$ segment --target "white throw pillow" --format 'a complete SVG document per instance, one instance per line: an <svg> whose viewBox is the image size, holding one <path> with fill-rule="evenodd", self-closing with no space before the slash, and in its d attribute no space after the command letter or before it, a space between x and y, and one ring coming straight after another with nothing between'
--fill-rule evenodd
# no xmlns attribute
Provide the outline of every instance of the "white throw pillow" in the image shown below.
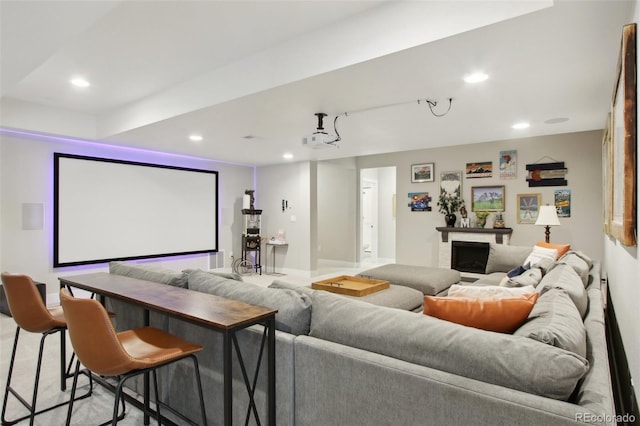
<svg viewBox="0 0 640 426"><path fill-rule="evenodd" d="M555 249L546 248L538 246L534 246L532 251L523 263L523 267L528 264L532 267L537 265L540 263L545 266L549 264L549 260L551 264L556 260L558 251Z"/></svg>
<svg viewBox="0 0 640 426"><path fill-rule="evenodd" d="M516 287L503 287L498 285L480 286L454 284L449 288L448 295L450 297L469 297L473 298L484 297L507 297L511 298L517 296L534 293L536 289L532 286Z"/></svg>

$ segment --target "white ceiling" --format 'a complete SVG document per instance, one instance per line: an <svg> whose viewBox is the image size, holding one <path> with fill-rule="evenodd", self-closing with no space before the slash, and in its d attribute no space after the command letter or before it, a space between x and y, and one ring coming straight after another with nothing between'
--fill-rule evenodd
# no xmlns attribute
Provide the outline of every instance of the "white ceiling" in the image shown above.
<svg viewBox="0 0 640 426"><path fill-rule="evenodd" d="M91 119L95 141L253 165L282 164L285 151L294 154L293 161L336 158L597 129L604 126L614 82L622 26L631 19L633 1L601 0L552 0L343 1L216 1L62 1L0 0L2 127L19 129L28 114L45 106ZM332 132L334 116L342 139L340 148L310 149L301 145L301 138L315 131L315 112L326 112L325 128ZM488 81L475 85L462 82L463 75L479 70L489 73ZM449 98L454 98L450 113L437 119L430 112L423 99L437 100L436 113L445 113ZM83 90L69 86L69 78L84 75L93 85ZM52 133L45 121L34 121L32 115L29 130ZM63 132L57 122L56 133L87 138L70 124ZM518 132L509 126L524 119L532 126ZM191 132L204 136L199 144L187 140ZM567 118L565 122L547 125L546 119Z"/></svg>

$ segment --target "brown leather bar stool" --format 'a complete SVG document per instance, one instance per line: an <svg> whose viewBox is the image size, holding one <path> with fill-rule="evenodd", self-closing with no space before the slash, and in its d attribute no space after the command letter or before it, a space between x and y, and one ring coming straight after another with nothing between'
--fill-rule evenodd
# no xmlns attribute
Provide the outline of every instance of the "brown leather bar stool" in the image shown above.
<svg viewBox="0 0 640 426"><path fill-rule="evenodd" d="M25 419L29 418L32 426L36 415L59 407L69 403L69 400L37 411L36 406L45 339L49 335L60 333L61 337L60 359L61 369L61 389L65 389L66 378L70 377L69 372L73 356L70 363L69 368L65 369L66 357L64 344L66 325L64 314L61 306L48 309L43 302L35 284L29 276L17 274L2 273L1 278L10 311L17 325L4 395L1 419L3 425L12 425ZM11 383L15 359L21 329L34 333L42 333L39 350L31 402L27 401L12 387ZM29 414L13 420L6 420L6 413L9 395L13 395L23 406L29 410ZM88 397L91 393L91 385L89 391L77 399Z"/></svg>
<svg viewBox="0 0 640 426"><path fill-rule="evenodd" d="M153 373L156 406L158 425L161 425L160 404L158 393L156 369L188 357L193 360L197 386L199 394L203 426L207 424L198 362L195 353L200 352L202 347L156 328L150 327L143 327L120 332L116 332L103 306L97 300L74 298L64 289L60 291L61 304L64 310L71 340L78 359L76 366L71 395L72 400L75 394L78 374L81 362L89 371L102 376L119 377L118 383L115 389L115 399L111 424L116 426L118 419L118 406L123 394L122 388L126 380L137 375L149 372ZM70 424L73 406L69 404L66 425Z"/></svg>

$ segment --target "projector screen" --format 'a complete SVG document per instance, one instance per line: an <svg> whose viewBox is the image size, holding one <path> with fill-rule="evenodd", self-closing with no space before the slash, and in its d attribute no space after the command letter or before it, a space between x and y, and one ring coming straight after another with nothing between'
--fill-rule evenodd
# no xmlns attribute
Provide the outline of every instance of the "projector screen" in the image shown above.
<svg viewBox="0 0 640 426"><path fill-rule="evenodd" d="M118 160L54 153L54 267L108 262L114 260L127 260L218 251L217 209L218 201L218 172Z"/></svg>

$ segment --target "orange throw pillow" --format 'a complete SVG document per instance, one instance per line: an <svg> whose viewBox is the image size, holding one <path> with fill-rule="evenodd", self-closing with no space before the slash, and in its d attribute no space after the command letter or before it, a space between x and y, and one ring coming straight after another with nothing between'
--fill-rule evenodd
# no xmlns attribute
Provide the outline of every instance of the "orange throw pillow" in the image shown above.
<svg viewBox="0 0 640 426"><path fill-rule="evenodd" d="M555 244L540 241L536 243L536 246L552 249L556 249L558 253L556 259L558 259L568 252L571 248L570 244Z"/></svg>
<svg viewBox="0 0 640 426"><path fill-rule="evenodd" d="M441 319L467 326L503 333L512 333L526 321L539 296L539 292L512 298L499 298L491 297L487 298L443 297L425 296L423 313Z"/></svg>

